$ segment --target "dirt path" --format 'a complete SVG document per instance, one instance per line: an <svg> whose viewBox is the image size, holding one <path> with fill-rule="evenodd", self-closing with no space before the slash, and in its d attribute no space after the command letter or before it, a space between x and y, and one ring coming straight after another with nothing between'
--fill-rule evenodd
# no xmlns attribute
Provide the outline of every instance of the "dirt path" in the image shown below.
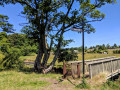
<svg viewBox="0 0 120 90"><path fill-rule="evenodd" d="M73 90L74 87L75 86L69 83L63 83L67 80L63 80L62 82L57 81L56 79L46 78L40 78L40 80L46 81L52 83L50 85L45 87L44 90Z"/></svg>

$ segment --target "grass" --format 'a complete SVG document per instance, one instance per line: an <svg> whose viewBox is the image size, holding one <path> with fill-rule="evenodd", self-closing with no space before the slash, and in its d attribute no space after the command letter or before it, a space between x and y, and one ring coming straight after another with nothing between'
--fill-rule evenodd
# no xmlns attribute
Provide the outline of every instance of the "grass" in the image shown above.
<svg viewBox="0 0 120 90"><path fill-rule="evenodd" d="M46 75L42 74L32 73L25 74L24 72L12 71L8 70L10 71L4 71L0 72L0 90L50 90L52 89L47 87L50 85L52 85L52 81L43 80L46 79L57 79L57 81L60 76L61 78L61 75L59 74L54 74L50 73ZM75 88L75 86L72 87L66 90L80 90L82 85L82 87L88 87L85 89L83 88L82 90L114 90L112 89L116 90L120 90L120 79L116 80L118 81L113 82L109 81L103 84L99 84L99 86L97 85L98 86L94 86L89 83L89 86L84 85L80 84L78 87L80 88ZM73 85L68 81L66 80L58 84L56 87L57 88L58 85L60 87L58 88L65 88L63 87L67 88L64 86L69 86ZM78 83L81 81L79 80L73 80Z"/></svg>
<svg viewBox="0 0 120 90"><path fill-rule="evenodd" d="M47 81L46 81L43 79L41 81L41 78L48 78L59 80L59 77L63 76L61 74L57 74L49 73L45 75L43 74L39 74L31 72L29 73L30 72L25 72L9 71L3 71L1 72L0 73L0 90L45 90L45 88L49 85L51 85L51 82ZM90 82L92 83L94 83L97 85L93 86L90 85L90 89L87 90L113 90L115 88L117 88L114 90L120 90L116 85L120 85L120 80L116 82L114 82L115 84L112 83L115 87L113 88L106 83L102 85L100 83L102 82L99 82L99 84L94 82ZM112 56L120 57L120 54L113 54L112 51L114 50L109 50L109 54L90 54L86 53L85 56L86 61L87 59L91 59L107 57ZM36 55L31 55L33 56L21 56L20 59L26 61L34 61L36 57ZM72 85L71 84L71 83L67 81L61 83L66 86ZM48 61L48 65L51 62L54 56L55 55L51 55L49 60ZM80 54L82 53L78 54L78 60L82 60L82 54ZM1 61L4 57L4 56L1 52L0 54L0 59ZM62 61L61 63L56 62L56 66L62 65ZM101 76L96 78L94 78L100 80L101 77L103 78L103 76ZM75 79L76 84L77 83L79 84L80 79L79 81L78 79L78 83ZM75 88L71 90L77 89ZM102 79L101 79L102 81L104 80ZM94 81L96 81L95 79Z"/></svg>
<svg viewBox="0 0 120 90"><path fill-rule="evenodd" d="M113 56L120 57L120 54L114 54L111 52L115 49L111 50L107 50L109 51L109 54L103 54L93 53L89 53L91 54L87 53L85 55L85 60L99 58L101 58ZM26 61L34 61L37 55L33 55L35 56L21 56L20 59ZM48 63L49 65L52 60L53 60L54 56L55 55L51 55L48 61ZM82 53L78 54L78 61L81 60L82 60ZM61 62L60 63L56 62L55 66L56 64L56 67L58 67L60 66L64 64Z"/></svg>
<svg viewBox="0 0 120 90"><path fill-rule="evenodd" d="M118 84L118 82L108 81L99 88L102 90L120 90L120 80Z"/></svg>
<svg viewBox="0 0 120 90"><path fill-rule="evenodd" d="M0 90L35 90L33 89L41 90L52 83L45 81L43 80L45 79L40 80L42 79L40 78L49 78L54 79L52 78L56 79L62 75L58 74L49 74L45 75L41 74L33 73L26 74L22 72L12 71L4 71L0 72Z"/></svg>
<svg viewBox="0 0 120 90"><path fill-rule="evenodd" d="M89 53L85 54L85 60L98 58L101 58L113 56L120 57L120 54L96 54L98 53L88 54ZM78 54L78 60L82 60L82 54Z"/></svg>

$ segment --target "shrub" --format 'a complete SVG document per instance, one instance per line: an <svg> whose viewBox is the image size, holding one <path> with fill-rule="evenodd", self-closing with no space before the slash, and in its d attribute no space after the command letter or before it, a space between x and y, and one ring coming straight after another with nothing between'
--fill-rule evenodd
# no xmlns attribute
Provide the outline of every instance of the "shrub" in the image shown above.
<svg viewBox="0 0 120 90"><path fill-rule="evenodd" d="M22 65L22 61L19 60L20 55L21 57L21 53L20 49L14 48L10 48L12 49L9 49L5 56L5 58L1 61L0 65L2 69L7 69L16 68L20 68Z"/></svg>
<svg viewBox="0 0 120 90"><path fill-rule="evenodd" d="M120 50L114 50L113 53L116 54L120 54Z"/></svg>
<svg viewBox="0 0 120 90"><path fill-rule="evenodd" d="M74 61L78 59L77 53L73 50L61 49L58 57L58 62L63 62L64 60L67 61L71 61L69 60Z"/></svg>

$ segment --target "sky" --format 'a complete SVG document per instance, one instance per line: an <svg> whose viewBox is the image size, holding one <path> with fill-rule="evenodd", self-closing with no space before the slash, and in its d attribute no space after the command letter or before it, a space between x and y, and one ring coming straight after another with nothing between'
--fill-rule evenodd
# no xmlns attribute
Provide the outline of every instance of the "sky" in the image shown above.
<svg viewBox="0 0 120 90"><path fill-rule="evenodd" d="M85 46L89 47L92 46L106 44L114 45L112 44L117 43L115 44L120 45L120 0L117 0L117 4L107 4L98 10L102 11L101 12L106 14L105 18L101 21L96 22L92 23L91 23L94 27L96 30L96 32L94 33L89 34L85 33ZM20 31L22 28L23 27L19 25L22 23L25 23L26 21L26 19L20 16L19 17L21 10L22 12L23 7L19 4L13 5L9 4L11 5L7 5L4 7L0 7L0 14L7 15L9 18L9 23L13 24L15 29L16 29L15 33L21 33ZM64 33L64 37L67 41L67 39L72 39L76 42L74 42L68 45L67 47L71 48L69 47L78 47L82 46L82 34L72 31L71 31Z"/></svg>

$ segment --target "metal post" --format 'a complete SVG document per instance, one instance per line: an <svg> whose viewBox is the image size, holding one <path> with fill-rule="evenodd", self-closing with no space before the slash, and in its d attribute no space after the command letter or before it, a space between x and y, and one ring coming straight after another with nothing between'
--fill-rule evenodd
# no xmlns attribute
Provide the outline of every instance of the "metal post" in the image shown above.
<svg viewBox="0 0 120 90"><path fill-rule="evenodd" d="M84 54L84 30L83 28L82 35L82 42L83 46L82 44L83 54L82 52L83 56L82 54L83 58L83 78L85 75L85 67Z"/></svg>

